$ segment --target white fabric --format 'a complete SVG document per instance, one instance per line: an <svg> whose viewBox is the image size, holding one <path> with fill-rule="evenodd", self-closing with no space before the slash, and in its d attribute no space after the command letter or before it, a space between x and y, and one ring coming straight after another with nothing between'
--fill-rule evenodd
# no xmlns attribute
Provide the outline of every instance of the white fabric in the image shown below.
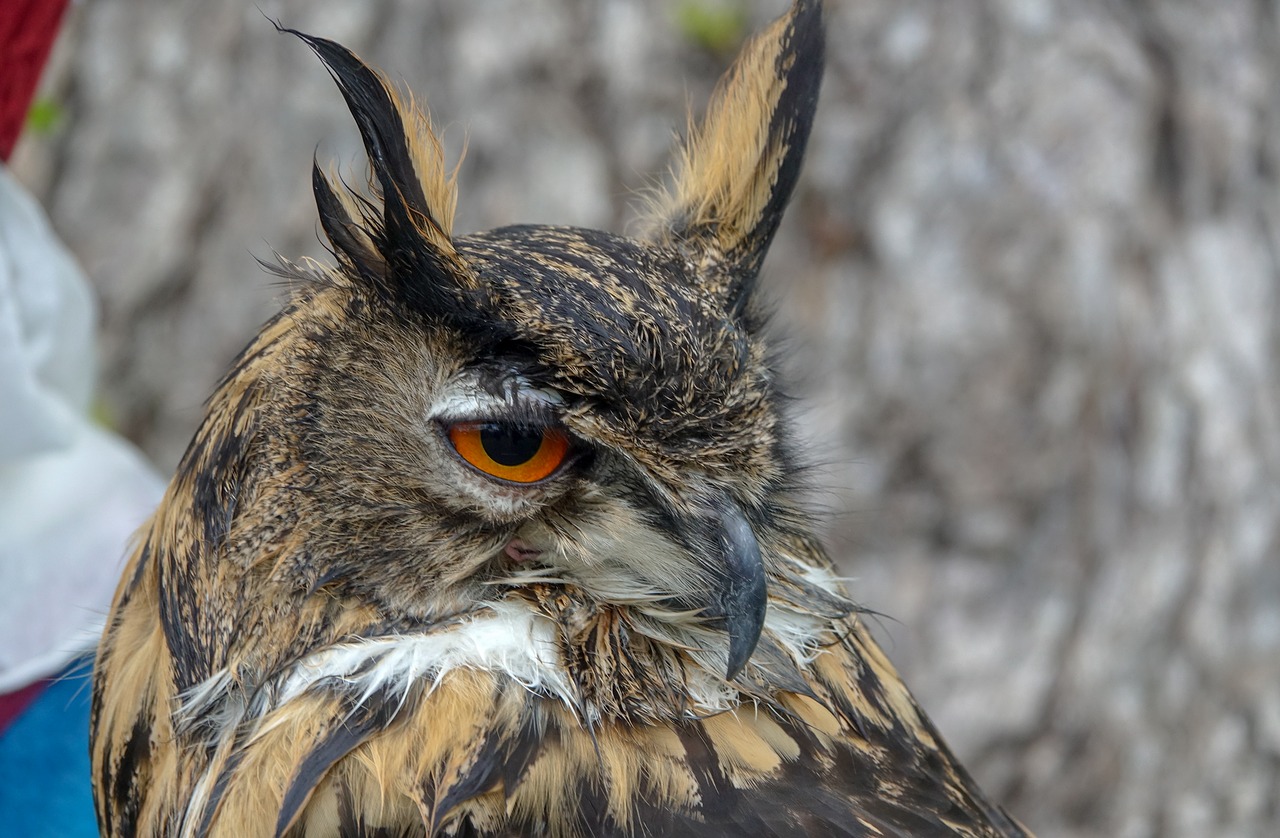
<svg viewBox="0 0 1280 838"><path fill-rule="evenodd" d="M95 643L123 565L128 538L155 506L163 490L163 480L130 444L94 424L87 414L93 385L93 303L88 283L32 198L0 166L0 692L11 691L55 672Z"/></svg>

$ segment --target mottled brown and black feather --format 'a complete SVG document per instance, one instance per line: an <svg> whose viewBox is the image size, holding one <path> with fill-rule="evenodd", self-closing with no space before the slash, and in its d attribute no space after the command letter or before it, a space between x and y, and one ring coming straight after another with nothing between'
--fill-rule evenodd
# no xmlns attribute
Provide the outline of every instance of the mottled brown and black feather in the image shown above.
<svg viewBox="0 0 1280 838"><path fill-rule="evenodd" d="M824 63L823 3L819 0L799 0L788 14L746 44L719 86L700 126L692 126L678 162L674 188L658 205L659 235L706 262L702 269L713 277L731 312L741 314L798 178L817 104Z"/></svg>

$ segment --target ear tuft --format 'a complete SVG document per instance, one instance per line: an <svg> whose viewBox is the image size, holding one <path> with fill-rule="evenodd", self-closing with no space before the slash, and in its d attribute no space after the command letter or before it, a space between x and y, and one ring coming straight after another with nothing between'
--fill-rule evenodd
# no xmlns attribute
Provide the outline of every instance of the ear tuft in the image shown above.
<svg viewBox="0 0 1280 838"><path fill-rule="evenodd" d="M822 0L796 0L789 12L747 42L719 84L700 126L692 127L675 163L674 187L657 203L658 240L679 245L702 266L705 281L718 285L732 310L742 310L799 175L816 107L824 61L824 31Z"/></svg>
<svg viewBox="0 0 1280 838"><path fill-rule="evenodd" d="M340 89L359 128L390 222L409 223L443 249L451 249L450 237L456 201L454 178L444 169L442 146L428 119L409 98L402 97L384 76L363 62L350 50L335 42L286 29L306 43L324 63Z"/></svg>
<svg viewBox="0 0 1280 838"><path fill-rule="evenodd" d="M358 126L372 170L371 184L374 193L369 199L340 186L313 165L313 188L323 230L346 270L384 296L431 317L457 321L470 319L467 299L476 289L476 280L459 256L452 242L452 225L456 202L455 174L445 170L442 144L427 119L409 97L400 95L385 77L338 43L289 29L280 29L301 38L323 62L338 86Z"/></svg>
<svg viewBox="0 0 1280 838"><path fill-rule="evenodd" d="M386 275L386 268L373 237L380 224L373 208L367 204L361 204L359 198L344 185L341 189L334 187L336 177L324 173L313 158L312 183L319 219L326 235L343 267L369 284L381 283Z"/></svg>

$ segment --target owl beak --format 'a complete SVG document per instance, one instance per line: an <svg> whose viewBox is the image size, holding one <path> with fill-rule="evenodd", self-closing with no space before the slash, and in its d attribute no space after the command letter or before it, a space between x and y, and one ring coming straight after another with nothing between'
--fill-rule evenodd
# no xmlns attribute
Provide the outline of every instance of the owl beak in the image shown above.
<svg viewBox="0 0 1280 838"><path fill-rule="evenodd" d="M740 506L729 497L721 495L711 504L714 511L713 523L718 525L713 550L719 554L712 566L713 580L709 603L703 614L720 620L728 636L729 646L727 678L731 680L742 670L755 649L764 624L767 602L766 577L759 544Z"/></svg>

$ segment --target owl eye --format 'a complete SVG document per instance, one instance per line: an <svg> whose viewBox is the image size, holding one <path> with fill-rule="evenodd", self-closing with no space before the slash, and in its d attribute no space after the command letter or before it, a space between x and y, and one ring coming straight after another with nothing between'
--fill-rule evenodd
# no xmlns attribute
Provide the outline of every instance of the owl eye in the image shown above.
<svg viewBox="0 0 1280 838"><path fill-rule="evenodd" d="M494 422L460 422L447 426L447 435L456 452L470 465L487 475L516 483L528 484L540 481L551 475L565 461L570 449L569 439L565 431L552 427L530 427Z"/></svg>

